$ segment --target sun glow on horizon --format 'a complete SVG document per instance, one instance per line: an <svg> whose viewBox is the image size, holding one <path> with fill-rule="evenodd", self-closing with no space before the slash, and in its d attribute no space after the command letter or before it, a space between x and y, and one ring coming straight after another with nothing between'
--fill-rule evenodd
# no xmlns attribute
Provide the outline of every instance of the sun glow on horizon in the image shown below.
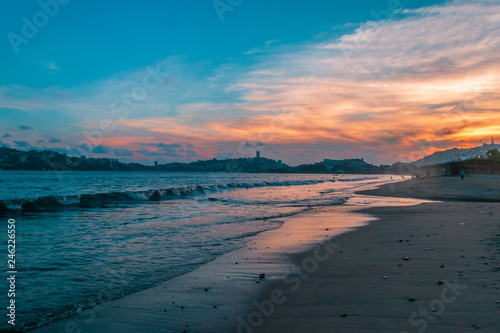
<svg viewBox="0 0 500 333"><path fill-rule="evenodd" d="M500 4L493 1L470 2L463 0L453 0L443 4L407 10L385 20L358 22L340 36L326 33L305 42L292 41L285 45L274 39L266 39L265 47L250 47L237 58L227 58L224 63L212 66L209 61L189 62L189 57L171 56L143 69L123 71L79 86L54 86L39 88L16 85L0 86L0 106L13 118L0 144L14 147L60 149L83 142L95 149L97 155L124 156L132 160L163 158L167 161L190 161L203 158L250 157L257 148L266 156L293 164L317 161L326 158L362 157L373 163L387 163L417 159L436 151L456 147L477 146L500 134L500 58L500 38L493 38L500 33ZM152 68L160 68L160 73L168 73L168 80L142 97L137 97L146 75L150 75ZM41 124L39 132L21 129L18 119L29 119ZM114 130L103 131L100 124L109 119ZM119 108L127 108L128 113L117 113L114 101L122 100ZM51 110L50 116L39 116L40 111ZM63 69L53 62L52 71ZM67 141L59 140L54 132Z"/></svg>

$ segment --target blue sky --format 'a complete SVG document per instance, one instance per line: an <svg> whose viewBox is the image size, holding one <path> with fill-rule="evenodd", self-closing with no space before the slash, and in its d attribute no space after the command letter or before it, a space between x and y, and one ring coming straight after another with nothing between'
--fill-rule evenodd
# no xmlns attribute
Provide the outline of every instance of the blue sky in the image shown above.
<svg viewBox="0 0 500 333"><path fill-rule="evenodd" d="M434 79L464 85L474 77L476 83L465 92L477 101L477 89L491 89L497 78L484 76L485 58L477 59L475 67L452 59L446 66L464 75L454 78L442 70L445 57L431 60L423 51L448 52L455 48L442 31L449 27L464 35L462 49L486 44L485 55L494 48L488 42L497 31L484 23L484 18L498 10L498 1L480 1L473 6L464 1L390 1L368 0L352 2L315 0L309 1L222 0L218 1L61 1L41 1L59 7L53 17L41 13L37 19L48 18L33 36L13 48L13 35L23 37L23 17L32 23L44 8L36 1L3 3L0 25L0 144L21 149L51 149L73 153L82 144L88 145L79 152L99 157L115 157L147 163L192 160L216 157L244 157L253 153L258 144L269 156L293 164L318 161L324 158L362 157L377 163L413 158L433 150L476 143L482 140L481 136L456 139L446 135L421 138L410 129L381 128L389 120L378 113L374 123L382 131L369 140L360 139L363 130L338 136L328 135L347 125L346 121L322 128L318 117L339 118L333 102L348 95L350 107L366 97L367 84L359 88L360 95L356 98L354 83L369 79L378 84L401 84L402 75L432 75ZM165 75L160 85L148 91L144 99L138 97L126 114L110 111L114 101L134 92L155 68ZM366 103L342 114L342 119L350 117L353 127L360 127L364 120L374 116L375 104ZM372 66L362 67L381 49L374 43L388 37L387 52L380 55L388 64L383 71ZM345 42L356 48L356 54L339 69L332 71L319 65L345 56ZM331 101L317 94L321 87L309 92L308 87L353 86L352 92L334 92ZM404 50L409 58L419 56L426 67L407 62L393 67L396 50ZM456 98L439 96L433 101L410 106L412 110L440 104L459 103ZM455 23L463 19L486 25L468 39L469 26ZM405 48L416 39L434 36L437 40L431 45L423 40L412 48ZM477 124L463 113L455 121ZM301 85L302 100L289 82ZM268 125L277 119L294 127ZM386 98L380 102L389 110L395 108ZM300 122L315 122L317 126L300 128ZM102 130L102 121L112 123L112 130ZM449 124L432 132L439 133L456 124ZM483 129L478 132L487 135L496 129ZM310 133L313 140L300 140ZM405 112L407 106L399 106L398 112ZM414 156L408 156L408 149L415 151ZM280 82L287 82L287 87L278 86ZM442 8L437 13L429 8ZM371 22L373 28L363 30ZM270 83L270 74L277 82ZM429 20L440 26L429 25Z"/></svg>
<svg viewBox="0 0 500 333"><path fill-rule="evenodd" d="M1 64L10 64L3 67L0 85L15 84L42 87L57 85L72 87L108 77L116 73L145 66L174 55L185 57L190 62L206 62L208 71L230 62L253 62L243 53L274 39L278 44L291 45L340 34L350 29L341 27L347 23L357 24L374 18L372 12L379 13L389 6L388 1L370 0L352 2L315 0L309 1L266 1L262 0L244 1L232 11L223 12L222 23L212 1L187 0L171 1L81 1L73 0L61 6L58 13L28 44L20 46L20 52L15 54L7 37L1 40ZM36 1L10 2L3 5L0 27L3 36L11 32L21 35L22 17L30 18L42 8ZM65 70L54 75L43 67L47 63L53 63ZM409 9L414 1L402 0L399 7ZM418 1L419 6L437 1Z"/></svg>

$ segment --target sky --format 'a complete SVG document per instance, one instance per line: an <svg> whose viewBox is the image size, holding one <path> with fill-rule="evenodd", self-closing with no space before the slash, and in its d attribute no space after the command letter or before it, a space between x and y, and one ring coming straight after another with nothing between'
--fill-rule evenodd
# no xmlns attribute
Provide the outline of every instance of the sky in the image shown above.
<svg viewBox="0 0 500 333"><path fill-rule="evenodd" d="M52 150L79 156L116 158L125 162L155 163L188 162L203 159L253 157L258 149L261 155L293 165L318 162L324 159L362 158L373 164L411 162L434 152L455 147L468 148L490 142L500 134L500 0L465 1L395 0L326 1L322 0L169 0L121 1L42 0L38 1L10 1L2 4L0 27L0 146L22 149Z"/></svg>

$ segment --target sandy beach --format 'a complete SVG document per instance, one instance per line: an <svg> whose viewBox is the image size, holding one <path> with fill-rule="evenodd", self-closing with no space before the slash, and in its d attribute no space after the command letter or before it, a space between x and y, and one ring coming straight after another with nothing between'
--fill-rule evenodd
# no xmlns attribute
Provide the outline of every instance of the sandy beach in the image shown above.
<svg viewBox="0 0 500 333"><path fill-rule="evenodd" d="M283 227L257 235L247 247L228 253L190 273L165 282L153 288L83 311L78 315L41 327L33 332L350 332L466 332L470 331L497 332L500 325L500 266L498 258L500 253L500 203L491 202L500 197L498 189L499 177L471 176L463 183L455 178L417 179L382 186L379 190L366 191L352 198L348 205L324 208L313 215L284 219ZM441 188L448 189L450 201L425 203L409 199L416 192L420 199L442 197ZM376 207L360 210L365 201L374 202Z"/></svg>
<svg viewBox="0 0 500 333"><path fill-rule="evenodd" d="M358 192L359 194L374 195L379 196L417 198L429 200L461 201L480 202L500 202L500 176L480 175L468 175L463 182L458 176L452 177L412 178L402 182L398 182L372 190L362 191Z"/></svg>
<svg viewBox="0 0 500 333"><path fill-rule="evenodd" d="M270 299L271 290L283 290L282 302L268 318L262 316L260 322L255 316L247 318L245 325L240 325L239 332L466 332L473 331L498 332L500 328L500 268L499 264L500 244L500 203L487 202L500 199L500 176L470 176L463 183L457 178L416 179L384 186L378 190L366 191L362 194L453 200L406 207L373 208L362 212L374 215L379 219L360 229L334 238L340 246L326 261L319 263L316 269L308 264L314 256L314 250L295 257L295 263L303 268L296 276L302 281L296 289L293 283L285 281L275 285L261 296L260 302ZM309 269L312 273L304 273L304 269Z"/></svg>

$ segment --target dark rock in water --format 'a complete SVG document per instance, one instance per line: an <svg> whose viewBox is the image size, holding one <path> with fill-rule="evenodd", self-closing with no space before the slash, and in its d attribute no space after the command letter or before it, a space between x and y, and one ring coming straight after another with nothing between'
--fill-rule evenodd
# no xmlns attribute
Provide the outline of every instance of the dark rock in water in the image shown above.
<svg viewBox="0 0 500 333"><path fill-rule="evenodd" d="M260 274L259 277L259 279L265 279L266 278L265 274Z"/></svg>
<svg viewBox="0 0 500 333"><path fill-rule="evenodd" d="M407 261L411 259L409 257L405 257L404 260Z"/></svg>
<svg viewBox="0 0 500 333"><path fill-rule="evenodd" d="M7 205L4 201L0 200L0 212L7 212Z"/></svg>
<svg viewBox="0 0 500 333"><path fill-rule="evenodd" d="M446 266L443 264L439 267L444 268Z"/></svg>
<svg viewBox="0 0 500 333"><path fill-rule="evenodd" d="M207 288L204 289L205 293L206 292L210 290Z"/></svg>
<svg viewBox="0 0 500 333"><path fill-rule="evenodd" d="M345 314L342 314L341 317L347 317L349 315Z"/></svg>
<svg viewBox="0 0 500 333"><path fill-rule="evenodd" d="M417 299L413 297L409 297L408 300L408 301L413 302L415 302Z"/></svg>
<svg viewBox="0 0 500 333"><path fill-rule="evenodd" d="M442 285L445 283L443 281L439 281L438 280L437 285Z"/></svg>

